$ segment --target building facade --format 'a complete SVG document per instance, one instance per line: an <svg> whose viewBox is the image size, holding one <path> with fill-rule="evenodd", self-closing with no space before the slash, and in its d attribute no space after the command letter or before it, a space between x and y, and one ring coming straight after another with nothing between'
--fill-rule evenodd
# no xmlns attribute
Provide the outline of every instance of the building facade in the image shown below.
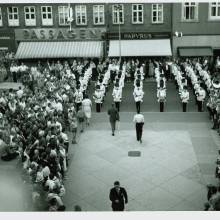
<svg viewBox="0 0 220 220"><path fill-rule="evenodd" d="M65 3L25 4L0 4L0 49L6 49L16 52L19 47L27 42L39 43L35 48L42 42L50 43L55 42L82 42L88 42L92 49L98 47L102 47L102 51L95 54L98 56L107 56L111 50L115 56L119 56L120 50L114 51L113 45L118 48L116 40L122 41L122 51L127 50L132 41L141 45L149 45L147 40L153 44L153 47L143 52L148 56L154 56L155 54L150 52L157 44L162 51L160 43L166 42L167 46L171 48L173 56L190 53L190 48L197 47L205 53L219 54L220 48L220 3L216 2L205 3L185 2L183 3L125 3L121 4L105 3L69 4ZM182 37L175 36L174 32L182 32ZM124 56L132 56L132 52L130 52ZM86 56L86 50L85 53L80 53L80 56ZM102 45L97 43L102 41ZM88 56L93 54L88 52ZM158 41L166 39L165 41ZM23 50L22 53L27 52Z"/></svg>
<svg viewBox="0 0 220 220"><path fill-rule="evenodd" d="M178 48L192 48L193 51L196 48L203 48L204 53L209 53L208 48L212 49L213 55L215 56L220 55L220 2L199 3L193 2L187 2L182 4L178 3L173 4L172 23L172 33L178 32L182 32L183 36L181 37L173 37L173 55L176 56L179 54Z"/></svg>

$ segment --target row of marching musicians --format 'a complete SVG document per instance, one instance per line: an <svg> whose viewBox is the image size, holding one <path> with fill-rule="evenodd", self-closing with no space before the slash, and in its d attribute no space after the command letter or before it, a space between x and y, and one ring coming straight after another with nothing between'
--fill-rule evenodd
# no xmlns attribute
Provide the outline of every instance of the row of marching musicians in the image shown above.
<svg viewBox="0 0 220 220"><path fill-rule="evenodd" d="M85 70L84 74L83 74L79 77L79 81L78 81L76 86L76 90L74 94L76 106L76 110L77 112L82 104L83 99L85 96L89 82L90 78L91 80L92 74L92 68L87 68L89 69Z"/></svg>
<svg viewBox="0 0 220 220"><path fill-rule="evenodd" d="M134 78L135 76L134 83L134 89L133 94L134 100L136 104L136 111L139 112L140 112L140 108L141 104L143 101L144 94L143 87L144 74L143 71L142 71L137 67L135 71Z"/></svg>
<svg viewBox="0 0 220 220"><path fill-rule="evenodd" d="M160 105L160 112L164 112L164 108L166 100L166 80L164 72L161 66L162 65L157 65L157 67L155 69L155 77L157 85L157 99Z"/></svg>
<svg viewBox="0 0 220 220"><path fill-rule="evenodd" d="M202 112L204 109L204 102L206 97L206 93L205 89L201 86L201 83L199 75L196 74L197 68L197 62L194 66L189 63L185 62L184 65L183 69L190 80L193 88L193 91L196 97L196 103L198 107L198 112Z"/></svg>
<svg viewBox="0 0 220 220"><path fill-rule="evenodd" d="M111 65L113 64L108 64L99 75L98 78L97 82L95 84L95 91L93 95L93 98L96 104L96 112L101 112L101 108L104 101L105 95L106 97L106 93L108 90L109 83L111 72Z"/></svg>
<svg viewBox="0 0 220 220"><path fill-rule="evenodd" d="M124 83L126 74L126 70L125 66L120 66L120 68L115 77L114 82L114 86L112 96L113 96L113 100L115 104L115 106L119 113L120 109L120 104L122 100L122 91L124 87Z"/></svg>
<svg viewBox="0 0 220 220"><path fill-rule="evenodd" d="M187 81L186 74L185 74L181 71L181 67L177 64L176 63L172 64L172 73L174 76L175 81L177 89L178 89L179 94L182 104L182 111L185 112L187 111L187 104L189 100L189 91L187 89Z"/></svg>

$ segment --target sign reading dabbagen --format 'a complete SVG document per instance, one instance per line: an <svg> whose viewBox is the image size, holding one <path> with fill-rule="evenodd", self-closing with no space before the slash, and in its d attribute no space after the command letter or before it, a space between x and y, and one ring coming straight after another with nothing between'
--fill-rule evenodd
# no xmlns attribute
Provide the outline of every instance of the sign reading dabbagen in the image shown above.
<svg viewBox="0 0 220 220"><path fill-rule="evenodd" d="M44 41L49 41L54 40L52 41L67 40L98 40L102 39L103 34L106 32L106 28L79 28L70 30L66 28L60 28L56 29L52 28L45 28L43 29L16 29L15 32L15 39L18 41Z"/></svg>

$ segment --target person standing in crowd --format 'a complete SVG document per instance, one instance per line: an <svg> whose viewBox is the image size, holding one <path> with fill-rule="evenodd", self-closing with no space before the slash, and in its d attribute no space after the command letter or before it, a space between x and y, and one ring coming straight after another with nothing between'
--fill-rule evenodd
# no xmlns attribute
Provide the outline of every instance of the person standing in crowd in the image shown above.
<svg viewBox="0 0 220 220"><path fill-rule="evenodd" d="M148 74L150 78L153 78L154 76L154 65L152 61L150 60L149 59L148 69L149 67Z"/></svg>
<svg viewBox="0 0 220 220"><path fill-rule="evenodd" d="M187 104L189 100L189 93L186 86L184 86L183 89L182 93L181 93L182 107L183 112L186 112L187 110Z"/></svg>
<svg viewBox="0 0 220 220"><path fill-rule="evenodd" d="M86 123L88 127L90 123L91 113L92 103L87 94L86 93L85 97L82 102L82 108L85 114L86 119Z"/></svg>
<svg viewBox="0 0 220 220"><path fill-rule="evenodd" d="M80 130L81 134L84 130L84 128L85 114L83 110L82 111L82 106L80 106L78 112L77 113L77 117L79 125Z"/></svg>
<svg viewBox="0 0 220 220"><path fill-rule="evenodd" d="M111 126L112 132L112 136L116 135L115 134L116 121L119 121L120 120L118 111L115 107L114 103L112 103L112 107L108 110L109 119Z"/></svg>
<svg viewBox="0 0 220 220"><path fill-rule="evenodd" d="M137 111L137 114L134 115L133 122L135 123L136 129L136 136L138 142L139 140L141 144L142 142L142 138L143 128L144 122L144 118L143 114L140 113L140 111Z"/></svg>
<svg viewBox="0 0 220 220"><path fill-rule="evenodd" d="M100 87L101 86L97 85L95 91L93 95L93 99L95 100L96 106L96 112L101 112L101 104L102 106L103 94L101 90L100 92Z"/></svg>
<svg viewBox="0 0 220 220"><path fill-rule="evenodd" d="M74 113L70 108L68 115L68 121L70 128L70 132L72 132L72 144L76 144L77 142L76 143L77 128L77 119L75 111Z"/></svg>
<svg viewBox="0 0 220 220"><path fill-rule="evenodd" d="M124 211L125 205L126 204L128 203L128 198L127 193L125 189L126 188L120 187L120 183L119 181L115 181L114 183L114 187L110 190L109 198L112 203L112 210L115 211Z"/></svg>
<svg viewBox="0 0 220 220"><path fill-rule="evenodd" d="M205 99L206 95L206 94L205 90L201 87L200 86L196 94L197 98L198 110L198 112L202 112L203 110L203 103Z"/></svg>
<svg viewBox="0 0 220 220"><path fill-rule="evenodd" d="M75 92L74 96L75 96L76 110L77 111L78 111L80 106L82 105L83 95L83 94L80 89L80 86L78 85Z"/></svg>
<svg viewBox="0 0 220 220"><path fill-rule="evenodd" d="M10 71L13 79L13 82L17 82L17 77L19 76L17 76L19 69L19 68L16 63L12 63L10 67Z"/></svg>

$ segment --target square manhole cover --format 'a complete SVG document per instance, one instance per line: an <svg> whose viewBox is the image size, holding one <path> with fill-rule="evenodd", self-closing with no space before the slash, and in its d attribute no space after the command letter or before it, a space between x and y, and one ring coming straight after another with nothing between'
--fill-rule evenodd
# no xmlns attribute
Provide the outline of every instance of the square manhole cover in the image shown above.
<svg viewBox="0 0 220 220"><path fill-rule="evenodd" d="M128 154L129 157L140 157L141 156L141 152L139 151L129 151Z"/></svg>

